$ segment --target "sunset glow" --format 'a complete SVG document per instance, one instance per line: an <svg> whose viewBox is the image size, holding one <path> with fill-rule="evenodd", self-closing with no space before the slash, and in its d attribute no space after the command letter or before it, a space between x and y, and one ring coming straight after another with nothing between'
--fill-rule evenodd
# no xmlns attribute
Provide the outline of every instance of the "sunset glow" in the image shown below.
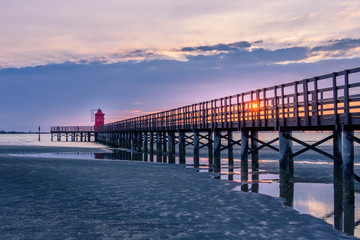
<svg viewBox="0 0 360 240"><path fill-rule="evenodd" d="M29 130L40 124L44 127L55 124L83 124L89 121L89 110L101 104L106 115L106 121L114 121L165 110L256 89L350 68L358 67L360 52L360 1L281 1L259 1L255 4L251 1L196 1L166 2L157 0L132 2L111 0L104 2L79 0L74 2L59 2L36 0L31 2L23 1L2 1L0 11L2 24L0 28L0 82L3 92L0 106L5 115L0 122L4 129L18 129ZM266 113L262 110L264 102L250 104L249 108L253 111L260 109L260 119ZM27 127L19 120L28 118Z"/></svg>

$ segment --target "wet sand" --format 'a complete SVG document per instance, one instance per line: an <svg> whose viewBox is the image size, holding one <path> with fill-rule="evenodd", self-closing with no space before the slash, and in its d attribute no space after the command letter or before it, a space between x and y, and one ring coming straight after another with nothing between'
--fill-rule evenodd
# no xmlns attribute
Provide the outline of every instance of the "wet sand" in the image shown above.
<svg viewBox="0 0 360 240"><path fill-rule="evenodd" d="M7 155L13 153L73 152L94 152L95 149L83 148L20 146L0 146L0 235L2 239L343 239L352 239L353 237L337 231L330 225L321 220L306 214L301 214L290 208L284 206L279 199L249 192L232 191L238 183L227 181L219 181L212 178L209 173L195 173L195 169L187 169L180 165L140 162L18 157ZM106 151L98 148L97 152Z"/></svg>

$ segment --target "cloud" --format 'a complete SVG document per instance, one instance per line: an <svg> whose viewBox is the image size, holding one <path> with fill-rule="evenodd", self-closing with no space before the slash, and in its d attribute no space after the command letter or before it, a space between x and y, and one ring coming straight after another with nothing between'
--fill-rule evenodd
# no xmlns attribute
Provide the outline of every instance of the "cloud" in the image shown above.
<svg viewBox="0 0 360 240"><path fill-rule="evenodd" d="M359 48L360 46L360 39L355 39L345 38L347 39L334 40L330 40L327 45L323 46L319 46L312 48L312 51L338 51L336 50L347 51L355 48Z"/></svg>
<svg viewBox="0 0 360 240"><path fill-rule="evenodd" d="M185 47L180 50L181 51L187 52L200 51L237 51L241 49L246 49L251 47L251 45L249 42L245 41L240 41L242 42L237 42L229 44L219 44L208 46L189 47Z"/></svg>
<svg viewBox="0 0 360 240"><path fill-rule="evenodd" d="M205 55L204 51L196 52L183 52L187 56L186 61L182 61L167 59L147 59L139 61L110 62L108 57L87 59L82 61L68 61L61 64L50 64L41 66L20 68L4 68L0 70L0 87L2 91L0 98L0 108L5 116L0 119L0 130L30 130L40 125L45 129L52 125L85 123L92 108L102 106L108 120L114 121L126 118L174 108L194 103L265 87L272 86L276 84L298 80L350 68L359 67L360 58L346 58L342 57L332 58L320 58L310 63L306 62L321 51L302 46L282 48L272 50L261 47L262 42L255 48L251 47L243 49L234 43L209 45L214 50L213 54ZM343 50L352 51L352 46L356 46L356 41L335 41L326 44L322 47L343 43ZM327 48L326 52L344 54L338 48ZM146 54L148 50L140 51L133 51L129 54ZM231 51L217 51L229 47Z"/></svg>

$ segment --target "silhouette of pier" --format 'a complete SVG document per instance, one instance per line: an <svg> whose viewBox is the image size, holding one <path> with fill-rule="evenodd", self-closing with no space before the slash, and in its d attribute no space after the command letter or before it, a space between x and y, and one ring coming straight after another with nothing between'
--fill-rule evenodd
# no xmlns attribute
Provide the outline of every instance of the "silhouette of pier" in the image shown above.
<svg viewBox="0 0 360 240"><path fill-rule="evenodd" d="M335 209L335 227L339 229L344 225L344 231L350 234L354 233L354 180L360 180L354 172L354 142L360 143L360 139L354 136L354 131L360 129L360 68L355 68L311 78L255 90L189 105L169 110L132 118L103 125L98 128L97 137L98 141L124 148L128 148L138 152L146 152L155 153L159 159L164 155L168 156L170 163L175 161L175 155L178 155L180 163L185 163L186 146L193 145L194 167L199 166L199 153L201 148L208 148L209 167L216 171L220 171L221 153L226 149L230 169L234 166L233 146L241 146L241 180L246 183L248 179L248 161L251 154L251 169L253 173L259 171L259 151L263 148L267 147L279 153L280 185L280 196L287 198L293 188L294 166L293 158L309 150L315 151L333 160L334 164L334 193L337 207L342 200L343 209ZM292 131L332 131L332 135L312 144L307 143L292 136ZM258 139L258 131L275 131L279 133L278 137L268 142ZM318 146L330 140L333 140L333 153L322 151ZM293 151L293 141L305 147L297 152ZM234 139L233 132L241 132L241 139ZM339 212L344 211L344 220ZM153 148L156 143L156 152Z"/></svg>
<svg viewBox="0 0 360 240"><path fill-rule="evenodd" d="M91 140L95 141L96 137L96 133L94 129L94 126L52 126L50 130L51 137L51 141L53 141L53 138L56 137L57 141L61 141L62 137L65 137L65 141L91 141Z"/></svg>

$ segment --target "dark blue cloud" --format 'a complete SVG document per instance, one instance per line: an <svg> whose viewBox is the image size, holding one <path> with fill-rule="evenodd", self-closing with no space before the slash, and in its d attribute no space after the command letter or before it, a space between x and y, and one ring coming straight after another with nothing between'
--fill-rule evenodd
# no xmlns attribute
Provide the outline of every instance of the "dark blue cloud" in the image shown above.
<svg viewBox="0 0 360 240"><path fill-rule="evenodd" d="M286 48L274 50L270 50L261 48L251 50L244 50L227 53L222 53L214 55L207 56L207 55L188 56L187 58L191 61L209 61L217 64L221 63L233 65L244 64L264 64L281 62L288 61L293 61L302 60L307 58L309 53L308 48L302 47L293 47L291 48Z"/></svg>
<svg viewBox="0 0 360 240"><path fill-rule="evenodd" d="M318 46L313 48L312 51L335 51L339 50L344 51L359 47L360 47L360 39L355 39L345 38L347 39L333 40L329 41L329 42L327 45L323 46Z"/></svg>
<svg viewBox="0 0 360 240"><path fill-rule="evenodd" d="M208 46L189 47L185 47L180 50L186 52L199 51L234 51L251 47L251 45L250 43L245 41L240 41L242 42L237 42L229 44L220 44Z"/></svg>

